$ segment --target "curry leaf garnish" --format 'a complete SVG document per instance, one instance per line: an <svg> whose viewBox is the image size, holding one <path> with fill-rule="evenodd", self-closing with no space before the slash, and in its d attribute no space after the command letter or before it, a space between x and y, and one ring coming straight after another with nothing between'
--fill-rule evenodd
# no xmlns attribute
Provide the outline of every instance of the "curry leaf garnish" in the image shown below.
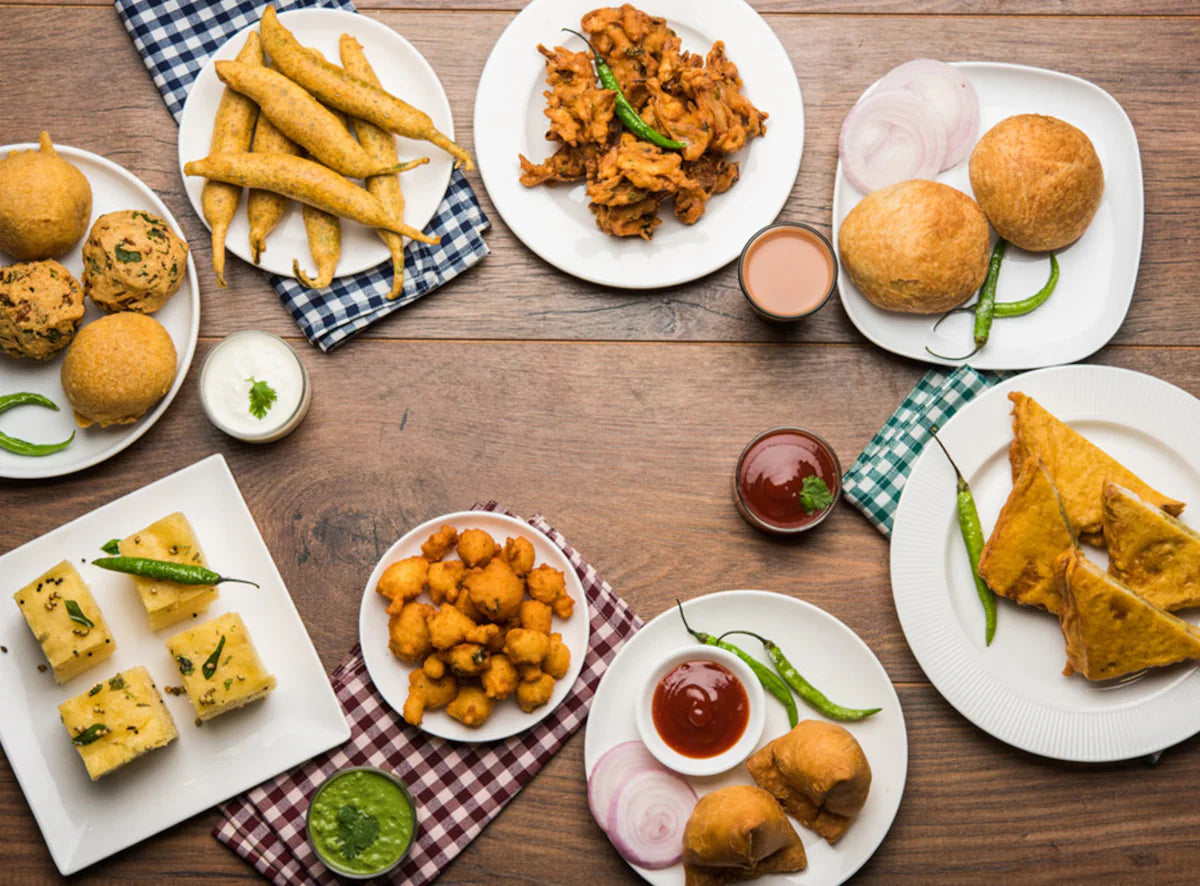
<svg viewBox="0 0 1200 886"><path fill-rule="evenodd" d="M126 683L122 675L119 674L108 681L111 689L116 690L120 690L126 688Z"/></svg>
<svg viewBox="0 0 1200 886"><path fill-rule="evenodd" d="M184 676L190 676L194 671L194 665L190 659L182 655L177 655L176 659L180 673Z"/></svg>
<svg viewBox="0 0 1200 886"><path fill-rule="evenodd" d="M103 723L96 723L91 726L71 739L72 743L77 746L84 746L90 744L105 735L111 730Z"/></svg>
<svg viewBox="0 0 1200 886"><path fill-rule="evenodd" d="M67 599L65 602L66 609L69 615L70 620L89 628L94 628L95 624L83 613L79 605L75 600Z"/></svg>

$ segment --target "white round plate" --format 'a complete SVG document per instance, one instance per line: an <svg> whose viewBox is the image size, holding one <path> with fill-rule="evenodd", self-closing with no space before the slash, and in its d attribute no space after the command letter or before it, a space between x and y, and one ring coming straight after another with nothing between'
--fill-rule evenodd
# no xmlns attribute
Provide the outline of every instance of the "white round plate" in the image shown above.
<svg viewBox="0 0 1200 886"><path fill-rule="evenodd" d="M929 445L915 463L897 510L891 542L891 579L896 607L907 641L930 681L963 716L1001 741L1030 752L1057 759L1084 762L1116 761L1157 752L1200 731L1200 677L1194 664L1155 669L1131 680L1091 683L1081 676L1063 677L1064 641L1055 616L999 598L996 633L990 647L984 644L984 620L955 516L955 475L939 449ZM1200 459L1194 443L1200 436L1200 401L1182 390L1154 377L1118 368L1086 365L1046 369L1017 376L992 388L961 409L939 432L972 488L985 532L989 533L1013 485L1007 452L1012 439L1010 391L1023 391L1155 487L1194 505L1200 498ZM1105 566L1104 550L1087 547L1087 556ZM1195 623L1196 612L1179 614Z"/></svg>
<svg viewBox="0 0 1200 886"><path fill-rule="evenodd" d="M1139 147L1132 124L1119 103L1104 90L1083 79L1054 71L1005 63L956 62L977 91L981 115L980 136L1003 119L1018 113L1052 114L1084 131L1093 143L1104 170L1105 192L1091 226L1077 242L1057 253L1062 275L1052 297L1032 315L995 321L987 345L968 361L979 369L1028 369L1075 362L1093 353L1109 341L1122 324L1131 301L1140 260L1144 214L1143 178ZM867 301L842 268L838 281L843 306L858 330L878 347L926 363L956 365L965 361L934 358L925 348L949 355L966 354L971 348L973 314L965 313L944 322L935 335L931 330L937 317L886 311ZM1041 289L1049 274L1049 258L1010 247L1002 267L997 296L1002 302L1024 298ZM842 220L865 196L845 179L839 159L835 182L832 242L836 245ZM937 180L973 196L970 184L967 160L937 176Z"/></svg>
<svg viewBox="0 0 1200 886"><path fill-rule="evenodd" d="M891 827L904 791L908 759L906 731L900 703L887 673L868 646L842 622L816 606L782 594L755 590L734 590L705 595L683 603L689 623L695 630L715 634L736 628L758 632L775 641L803 675L838 703L853 707L882 707L881 711L864 721L842 724L860 744L872 769L872 785L864 808L844 837L834 847L793 821L807 852L808 866L804 872L763 876L753 882L762 886L814 883L831 886L845 882L873 855ZM649 669L671 649L702 646L687 633L674 606L645 625L615 656L599 685L587 723L585 738L585 770L590 773L601 755L616 744L638 738L632 700ZM729 785L754 783L742 765L720 776L686 778L699 796ZM786 711L768 695L765 728L756 750L789 730ZM679 864L657 871L630 865L644 880L656 886L681 886L684 882L683 865ZM751 654L766 661L757 641L744 637L730 639ZM798 699L800 719L825 719Z"/></svg>
<svg viewBox="0 0 1200 886"><path fill-rule="evenodd" d="M78 428L61 386L60 373L65 349L49 361L16 359L0 352L0 394L28 391L42 394L60 406L58 413L36 406L20 406L0 415L0 429L11 436L39 443L59 442L76 430L74 441L62 451L44 457L24 457L0 449L0 478L31 479L60 476L94 466L130 446L156 423L179 392L192 360L199 330L200 300L195 264L189 250L186 279L164 307L152 315L170 333L179 359L174 384L152 410L131 425ZM91 186L93 199L91 225L102 213L143 208L163 218L178 236L183 237L183 229L158 196L132 173L101 156L82 149L56 144L55 150L81 170ZM87 235L59 260L82 285L82 250ZM83 325L105 315L87 298ZM14 150L38 149L38 144L24 143L0 147L0 157ZM11 265L15 260L0 250L0 265Z"/></svg>
<svg viewBox="0 0 1200 886"><path fill-rule="evenodd" d="M374 569L365 588L360 609L359 635L366 666L373 682L393 710L400 714L408 694L408 678L413 666L394 657L389 650L387 600L374 590L384 570L395 561L421 554L420 545L443 525L450 525L461 531L472 528L484 529L502 546L507 537L524 536L534 545L536 565L546 564L563 572L568 592L576 602L572 616L565 620L553 617L553 630L559 632L571 653L570 670L556 683L550 702L528 714L522 711L512 697L497 704L490 718L480 728L471 728L450 717L443 709L426 712L419 728L425 732L445 739L466 742L484 742L506 738L529 729L550 714L566 697L579 675L587 650L590 631L588 602L575 571L561 550L531 524L502 514L485 511L462 511L434 518L411 530L391 546ZM445 559L459 559L452 551ZM429 602L427 593L418 599Z"/></svg>
<svg viewBox="0 0 1200 886"><path fill-rule="evenodd" d="M795 71L785 49L767 23L744 0L658 0L650 12L666 18L687 51L706 54L716 40L724 40L728 57L738 66L746 97L769 115L765 137L755 139L732 159L741 163L739 182L727 193L712 197L702 218L691 227L680 224L667 206L652 240L611 237L597 229L583 183L527 188L519 183L519 153L536 163L551 155L558 144L546 140L544 61L536 45L583 47L581 39L561 32L563 27L579 28L581 17L597 6L592 0L532 0L505 30L493 48L480 79L474 113L474 130L479 171L495 207L518 238L548 263L583 280L615 288L650 289L684 283L706 275L736 258L751 235L774 220L791 193L800 165L804 133L803 102Z"/></svg>
<svg viewBox="0 0 1200 886"><path fill-rule="evenodd" d="M319 50L329 61L340 65L338 39L345 32L358 39L384 88L430 115L436 127L453 140L454 130L450 107L441 83L431 66L405 38L383 24L360 14L330 9L309 9L280 13L279 19L304 46ZM235 58L255 24L236 34L209 58L189 93L179 127L179 163L186 190L196 214L203 220L200 201L204 179L182 173L185 163L208 155L213 121L224 87L216 75L214 61ZM429 156L430 163L401 174L405 199L405 222L421 230L428 224L445 194L453 165L452 157L429 142L396 138L400 160ZM258 266L267 272L292 277L294 258L308 274L313 268L300 209L293 204L270 235ZM342 254L335 275L343 276L361 272L390 259L390 253L374 229L342 219ZM226 239L226 250L251 264L244 193Z"/></svg>

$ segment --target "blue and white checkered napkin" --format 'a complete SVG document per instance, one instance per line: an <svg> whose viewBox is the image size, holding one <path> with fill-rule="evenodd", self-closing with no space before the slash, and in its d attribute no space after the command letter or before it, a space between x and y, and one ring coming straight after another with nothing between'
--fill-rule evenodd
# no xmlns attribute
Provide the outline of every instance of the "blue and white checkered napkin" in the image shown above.
<svg viewBox="0 0 1200 886"><path fill-rule="evenodd" d="M426 230L441 237L439 245L411 242L406 250L405 279L400 297L388 301L392 280L390 260L359 275L339 278L326 290L307 290L292 278L269 275L272 285L306 337L324 351L330 351L369 324L433 291L489 254L482 235L490 225L463 173L455 170L443 200ZM178 121L193 81L211 54L242 29L258 21L265 4L259 0L115 0L115 7L169 109ZM319 7L354 11L349 0L273 0L278 12L296 8Z"/></svg>
<svg viewBox="0 0 1200 886"><path fill-rule="evenodd" d="M869 443L843 478L843 496L886 536L890 536L894 514L912 466L930 440L928 426L943 424L972 399L1013 373L980 371L964 365L952 371L937 369L928 371Z"/></svg>

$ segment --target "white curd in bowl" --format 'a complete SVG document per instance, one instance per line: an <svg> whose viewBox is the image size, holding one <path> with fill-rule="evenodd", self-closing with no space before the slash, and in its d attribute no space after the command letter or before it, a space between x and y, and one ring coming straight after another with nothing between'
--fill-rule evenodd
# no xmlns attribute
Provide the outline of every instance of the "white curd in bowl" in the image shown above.
<svg viewBox="0 0 1200 886"><path fill-rule="evenodd" d="M204 361L199 383L201 399L206 415L216 427L229 435L247 442L263 443L280 439L296 428L307 414L311 400L311 389L307 373L297 354L285 341L271 333L254 329L230 334L211 350ZM257 415L250 392L256 382L274 391L274 399L267 403L264 397L257 398Z"/></svg>

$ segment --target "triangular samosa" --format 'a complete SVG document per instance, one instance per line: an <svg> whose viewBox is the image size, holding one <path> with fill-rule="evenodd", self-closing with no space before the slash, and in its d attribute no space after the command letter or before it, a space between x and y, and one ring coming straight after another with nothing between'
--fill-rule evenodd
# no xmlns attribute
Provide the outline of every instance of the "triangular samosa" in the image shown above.
<svg viewBox="0 0 1200 886"><path fill-rule="evenodd" d="M1109 554L1109 573L1154 604L1169 611L1200 605L1200 533L1144 500L1131 490L1114 483L1108 483L1103 492L1103 530Z"/></svg>

